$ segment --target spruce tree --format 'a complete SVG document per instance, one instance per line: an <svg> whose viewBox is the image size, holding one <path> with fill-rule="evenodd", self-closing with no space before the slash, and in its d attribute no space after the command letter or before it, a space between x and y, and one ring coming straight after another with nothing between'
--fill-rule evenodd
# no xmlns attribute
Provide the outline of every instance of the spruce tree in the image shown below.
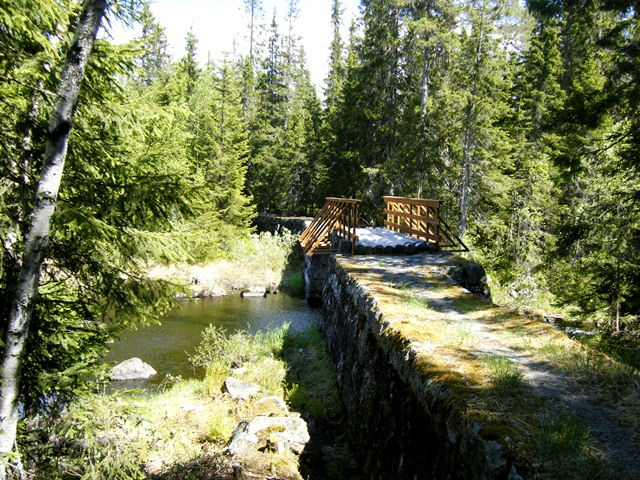
<svg viewBox="0 0 640 480"><path fill-rule="evenodd" d="M196 57L198 39L190 28L185 37L185 54L178 63L178 70L184 77L187 97L191 95L196 81L197 81L200 71Z"/></svg>
<svg viewBox="0 0 640 480"><path fill-rule="evenodd" d="M64 166L68 141L81 83L94 40L107 7L106 2L97 0L85 2L76 29L75 36L64 65L54 107L49 122L49 134L44 153L42 170L37 185L35 202L26 229L26 238L17 280L11 296L8 318L3 321L4 335L2 358L2 378L0 396L0 454L3 458L0 464L0 478L4 479L7 475L5 459L14 448L18 418L19 397L22 389L20 382L21 370L26 354L26 343L29 335L31 319L40 281L41 271L49 241L51 219L54 212Z"/></svg>
<svg viewBox="0 0 640 480"><path fill-rule="evenodd" d="M142 30L140 39L141 45L144 51L140 59L140 75L139 80L148 86L160 77L168 68L170 57L167 52L168 44L164 28L157 23L150 10L149 3L145 3L139 17Z"/></svg>

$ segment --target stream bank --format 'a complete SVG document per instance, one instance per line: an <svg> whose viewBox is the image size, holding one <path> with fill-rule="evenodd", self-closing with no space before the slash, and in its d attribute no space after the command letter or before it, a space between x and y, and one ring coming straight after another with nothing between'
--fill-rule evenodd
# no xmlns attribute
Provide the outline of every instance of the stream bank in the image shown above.
<svg viewBox="0 0 640 480"><path fill-rule="evenodd" d="M85 476L95 478L184 480L278 478L296 480L358 479L357 468L343 428L343 409L336 387L335 371L329 362L318 326L320 313L310 308L301 297L281 293L265 297L241 298L237 289L273 281L283 291L301 295L302 275L299 251L292 247L296 236L263 234L249 237L241 255L204 266L177 265L151 269L151 276L172 281L186 291L217 286L231 295L220 298L177 299L179 308L164 325L147 327L128 334L139 337L132 343L113 346L111 362L138 355L158 369L159 374L149 382L139 382L117 389L102 389L66 406L63 414L39 418L21 427L21 443L30 446L25 455L36 478L70 479ZM250 454L240 454L231 446L237 433L255 420L261 422L275 415L283 418L259 434ZM289 424L304 425L311 437L307 440L283 440L281 430ZM243 384L251 385L254 393L246 399L234 398L228 386L230 377ZM194 282L195 267L211 274L206 280L201 276ZM201 348L194 350L192 343L202 335ZM204 360L197 352L215 353ZM211 316L210 309L218 310L217 318ZM217 321L218 327L204 327ZM191 356L190 362L185 362L187 351ZM180 338L187 331L189 339Z"/></svg>
<svg viewBox="0 0 640 480"><path fill-rule="evenodd" d="M300 253L296 235L282 229L276 234L267 231L249 235L230 246L225 257L198 264L182 263L167 265L156 264L148 266L148 278L169 281L177 287L179 297L204 298L221 296L248 291L276 293L281 290L293 296L303 296L303 285Z"/></svg>
<svg viewBox="0 0 640 480"><path fill-rule="evenodd" d="M278 479L297 480L358 479L358 470L344 431L343 411L336 385L335 373L327 356L317 322L313 321L295 333L287 326L260 331L254 334L242 331L226 334L221 328L210 327L203 333L203 341L192 356L193 363L203 368L205 374L199 378L183 379L168 375L152 390L122 390L85 396L68 406L64 414L48 421L33 422L24 426L22 437L31 448L27 453L35 464L36 478L70 479L85 475L98 478L175 480ZM258 431L253 444L238 450L238 435L252 423L267 421L272 425ZM245 397L236 395L229 385L231 376L240 384L251 386L253 392ZM311 437L290 437L288 431L292 424L297 431L308 431Z"/></svg>

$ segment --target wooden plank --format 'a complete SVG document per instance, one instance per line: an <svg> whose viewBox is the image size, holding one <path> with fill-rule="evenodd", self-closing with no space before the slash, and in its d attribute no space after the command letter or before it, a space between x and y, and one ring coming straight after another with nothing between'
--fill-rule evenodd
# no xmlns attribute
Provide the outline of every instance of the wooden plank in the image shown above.
<svg viewBox="0 0 640 480"><path fill-rule="evenodd" d="M362 200L346 198L332 197L326 197L327 202L339 202L347 204L360 204Z"/></svg>
<svg viewBox="0 0 640 480"><path fill-rule="evenodd" d="M451 246L455 246L455 244L460 244L464 250L454 250L457 251L469 251L469 248L464 243L454 232L443 220L442 223L442 228L440 229L440 233L445 235L448 237L449 241L453 243L453 245L446 245L446 247Z"/></svg>
<svg viewBox="0 0 640 480"><path fill-rule="evenodd" d="M422 215L410 213L403 213L402 216L405 217L415 220L424 221L427 223L436 225L440 223L440 220L436 218L424 216ZM396 212L390 211L392 210L385 209L385 213L391 214Z"/></svg>
<svg viewBox="0 0 640 480"><path fill-rule="evenodd" d="M327 208L321 218L318 218L318 221L314 227L310 231L309 238L304 240L304 251L315 250L317 247L318 243L327 238L330 234L335 215L338 211L338 206L333 202L327 202L326 206Z"/></svg>
<svg viewBox="0 0 640 480"><path fill-rule="evenodd" d="M312 222L303 233L308 232L304 238L305 241L308 237L312 237L317 232L328 216L332 207L332 203L326 203L321 210L316 216Z"/></svg>
<svg viewBox="0 0 640 480"><path fill-rule="evenodd" d="M326 203L320 210L312 222L300 235L299 240L304 252L308 255L331 253L335 251L331 247L331 236L334 232L341 238L346 238L352 240L352 247L355 247L357 219L357 209L361 201L356 199L349 199L333 197L327 197Z"/></svg>
<svg viewBox="0 0 640 480"><path fill-rule="evenodd" d="M384 196L383 198L385 202L392 202L406 204L421 205L439 209L441 204L441 200L426 199L418 198L410 198L390 196Z"/></svg>
<svg viewBox="0 0 640 480"><path fill-rule="evenodd" d="M429 233L423 232L416 230L410 228L403 225L397 224L391 222L385 221L385 227L391 230L394 227L398 229L397 232L406 234L419 236L419 238L424 238L430 240L436 241L437 243L437 238Z"/></svg>
<svg viewBox="0 0 640 480"><path fill-rule="evenodd" d="M309 237L310 233L315 227L320 218L323 216L328 207L327 202L316 215L312 222L307 226L300 236L299 239L301 243Z"/></svg>
<svg viewBox="0 0 640 480"><path fill-rule="evenodd" d="M402 209L402 213L401 217L403 224L411 230L412 229L411 220L407 215L410 214L411 205L409 204L403 204Z"/></svg>

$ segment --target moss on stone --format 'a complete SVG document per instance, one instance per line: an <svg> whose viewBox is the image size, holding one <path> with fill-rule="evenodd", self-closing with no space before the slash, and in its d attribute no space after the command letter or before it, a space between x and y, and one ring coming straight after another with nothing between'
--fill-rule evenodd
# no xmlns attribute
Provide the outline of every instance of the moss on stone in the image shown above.
<svg viewBox="0 0 640 480"><path fill-rule="evenodd" d="M592 375L602 380L615 376L621 367L602 355L591 352L551 326L540 321L496 305L455 285L444 275L432 267L419 265L402 270L389 268L381 259L374 269L368 260L358 261L357 257L336 259L350 283L362 285L362 291L381 313L380 323L384 328L371 324L371 331L380 332L378 340L388 356L400 360L392 364L425 405L439 404L442 415L464 419L455 427L457 435L462 435L462 429L475 425L480 436L488 441L495 441L502 445L505 455L534 476L546 478L557 469L553 464L541 465L536 462L533 443L544 431L547 419L554 416L556 407L525 384L514 383L508 390L498 388L486 358L493 349L506 350L544 358L551 368L579 376L579 369L591 361ZM464 318L481 334L475 335L472 342L461 342L456 332ZM584 461L591 466L591 458Z"/></svg>

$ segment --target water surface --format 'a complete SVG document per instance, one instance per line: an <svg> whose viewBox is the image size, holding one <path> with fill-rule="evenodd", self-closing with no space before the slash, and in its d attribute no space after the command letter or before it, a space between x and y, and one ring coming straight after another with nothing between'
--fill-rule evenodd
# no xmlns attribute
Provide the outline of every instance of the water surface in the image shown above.
<svg viewBox="0 0 640 480"><path fill-rule="evenodd" d="M223 297L198 299L192 301L184 300L177 309L169 313L162 321L161 325L154 325L122 333L120 340L116 341L105 358L105 362L114 364L132 357L139 357L154 368L159 374L145 382L122 383L122 386L133 386L156 385L162 381L167 374L187 378L200 376L202 372L196 371L188 361L188 355L194 353L195 347L200 344L202 331L210 324L219 326L229 333L239 330L259 331L289 323L293 331L302 329L319 318L319 311L310 308L304 300L282 294L253 298L242 298L237 294Z"/></svg>

